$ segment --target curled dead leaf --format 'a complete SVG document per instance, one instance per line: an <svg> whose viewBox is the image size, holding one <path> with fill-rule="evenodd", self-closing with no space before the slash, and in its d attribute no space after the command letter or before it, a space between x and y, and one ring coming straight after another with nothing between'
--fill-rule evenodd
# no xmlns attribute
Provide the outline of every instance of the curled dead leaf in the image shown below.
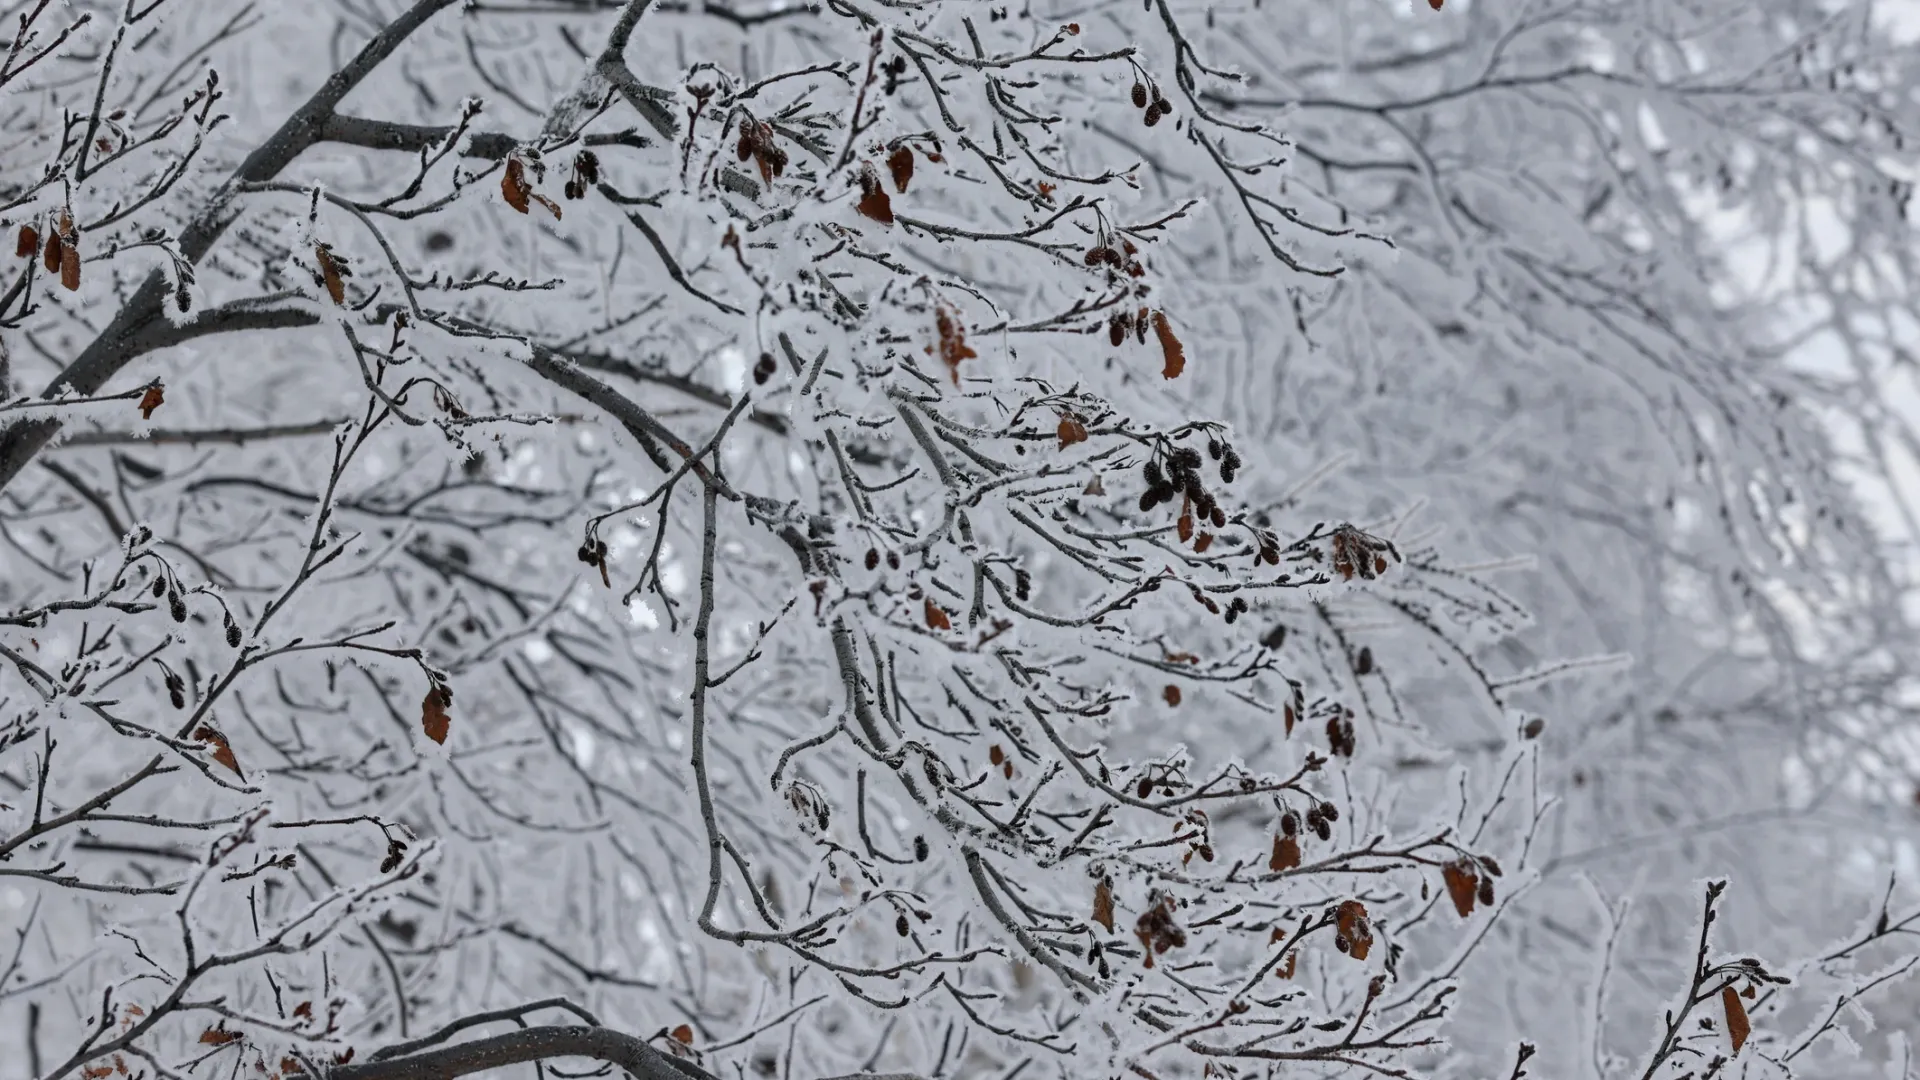
<svg viewBox="0 0 1920 1080"><path fill-rule="evenodd" d="M859 180L862 193L856 205L857 213L883 224L890 225L895 221L890 199L881 183L876 171L870 163L863 165Z"/></svg>
<svg viewBox="0 0 1920 1080"><path fill-rule="evenodd" d="M329 246L325 244L316 244L315 252L327 293L336 306L344 306L345 295L343 277L339 260L333 255Z"/></svg>
<svg viewBox="0 0 1920 1080"><path fill-rule="evenodd" d="M958 312L943 303L936 307L935 315L939 354L942 361L948 368L954 385L959 386L959 366L962 361L977 358L977 354L966 342L964 328Z"/></svg>
<svg viewBox="0 0 1920 1080"><path fill-rule="evenodd" d="M1356 900L1348 900L1341 903L1336 910L1336 947L1357 960L1365 961L1373 941L1368 914L1364 905Z"/></svg>
<svg viewBox="0 0 1920 1080"><path fill-rule="evenodd" d="M150 420L153 413L164 401L163 387L157 383L146 388L138 404L143 420Z"/></svg>
<svg viewBox="0 0 1920 1080"><path fill-rule="evenodd" d="M1174 379L1182 374L1186 362L1183 345L1174 333L1164 312L1154 311L1151 317L1153 330L1162 348L1164 356L1163 378Z"/></svg>
<svg viewBox="0 0 1920 1080"><path fill-rule="evenodd" d="M432 683L422 703L422 727L426 736L438 744L444 744L450 731L450 716L447 710L452 698L450 689L441 683Z"/></svg>
<svg viewBox="0 0 1920 1080"><path fill-rule="evenodd" d="M1061 417L1057 430L1061 449L1087 440L1088 434L1084 423L1069 415Z"/></svg>
<svg viewBox="0 0 1920 1080"><path fill-rule="evenodd" d="M1114 899L1111 879L1103 878L1096 886L1094 897L1092 919L1102 925L1111 934L1114 930Z"/></svg>
<svg viewBox="0 0 1920 1080"><path fill-rule="evenodd" d="M910 148L903 144L892 152L886 160L896 190L901 193L906 192L914 170L914 157Z"/></svg>
<svg viewBox="0 0 1920 1080"><path fill-rule="evenodd" d="M1729 983L1722 991L1721 995L1728 1034L1733 1054L1737 1056L1750 1034L1750 1021L1740 996Z"/></svg>
<svg viewBox="0 0 1920 1080"><path fill-rule="evenodd" d="M1442 875L1450 896L1459 915L1463 918L1469 918L1474 910L1479 883L1478 874L1472 863L1463 859L1446 864L1442 869Z"/></svg>
<svg viewBox="0 0 1920 1080"><path fill-rule="evenodd" d="M1272 854L1269 861L1269 870L1276 873L1299 867L1301 863L1301 851L1297 838L1290 835L1275 835Z"/></svg>
<svg viewBox="0 0 1920 1080"><path fill-rule="evenodd" d="M671 1033L672 1038L685 1046L691 1046L694 1040L694 1034L690 1026L684 1023L675 1027Z"/></svg>
<svg viewBox="0 0 1920 1080"><path fill-rule="evenodd" d="M531 205L532 189L525 176L525 166L518 157L510 157L504 169L501 184L503 198L513 209L523 214L528 213Z"/></svg>
<svg viewBox="0 0 1920 1080"><path fill-rule="evenodd" d="M931 599L927 598L924 602L924 618L929 629L941 631L951 630L952 626L948 613Z"/></svg>
<svg viewBox="0 0 1920 1080"><path fill-rule="evenodd" d="M216 729L208 725L201 725L194 731L194 740L213 746L212 756L216 762L226 767L237 776L242 775L237 759L226 737Z"/></svg>

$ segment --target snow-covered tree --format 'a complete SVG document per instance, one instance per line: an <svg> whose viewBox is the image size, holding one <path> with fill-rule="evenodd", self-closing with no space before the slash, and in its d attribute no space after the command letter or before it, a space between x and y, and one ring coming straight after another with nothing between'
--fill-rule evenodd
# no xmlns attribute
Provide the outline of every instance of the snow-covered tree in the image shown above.
<svg viewBox="0 0 1920 1080"><path fill-rule="evenodd" d="M1902 1043L1842 1053L1915 962L1890 865L1914 774L1901 583L1846 485L1899 476L1884 452L1855 465L1828 441L1833 380L1804 370L1796 333L1898 303L1913 62L1869 9L1812 4L1091 4L411 0L302 5L24 0L7 10L0 215L17 251L0 296L0 1029L0 1076L457 1076L510 1064L570 1076L584 1057L645 1077L1476 1075L1875 1075ZM1840 221L1847 257L1756 275L1751 252L1789 250L1796 214ZM1830 863L1748 821L1816 824ZM1847 438L1897 439L1897 419L1862 410Z"/></svg>

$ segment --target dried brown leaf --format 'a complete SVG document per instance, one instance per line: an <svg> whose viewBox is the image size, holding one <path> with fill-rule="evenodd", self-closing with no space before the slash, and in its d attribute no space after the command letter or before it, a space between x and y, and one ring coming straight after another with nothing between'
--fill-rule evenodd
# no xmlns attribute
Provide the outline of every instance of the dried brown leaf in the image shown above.
<svg viewBox="0 0 1920 1080"><path fill-rule="evenodd" d="M64 243L58 234L54 232L50 232L47 237L44 248L43 263L44 269L49 273L55 273L60 272L63 260Z"/></svg>
<svg viewBox="0 0 1920 1080"><path fill-rule="evenodd" d="M1302 861L1300 847L1296 836L1275 835L1272 854L1269 861L1269 870L1276 873L1299 867Z"/></svg>
<svg viewBox="0 0 1920 1080"><path fill-rule="evenodd" d="M1174 379L1182 374L1186 362L1183 345L1175 335L1164 312L1154 311L1151 317L1153 329L1163 350L1164 360L1163 378Z"/></svg>
<svg viewBox="0 0 1920 1080"><path fill-rule="evenodd" d="M931 629L941 631L952 630L951 621L947 612L930 598L924 600L924 615L927 626Z"/></svg>
<svg viewBox="0 0 1920 1080"><path fill-rule="evenodd" d="M40 243L37 230L32 225L24 225L20 228L17 239L16 258L30 258L38 252Z"/></svg>
<svg viewBox="0 0 1920 1080"><path fill-rule="evenodd" d="M1061 449L1087 440L1088 434L1085 425L1080 421L1071 416L1062 416L1057 429Z"/></svg>
<svg viewBox="0 0 1920 1080"><path fill-rule="evenodd" d="M510 157L504 170L501 183L503 198L512 208L523 214L529 213L532 189L525 176L525 166L518 157Z"/></svg>
<svg viewBox="0 0 1920 1080"><path fill-rule="evenodd" d="M1740 997L1731 984L1723 988L1721 996L1724 1010L1727 1029L1733 1054L1737 1056L1751 1032L1750 1021Z"/></svg>
<svg viewBox="0 0 1920 1080"><path fill-rule="evenodd" d="M953 383L959 386L959 366L962 361L977 358L977 354L966 342L963 324L957 312L942 303L936 307L935 315L940 357L949 370Z"/></svg>
<svg viewBox="0 0 1920 1080"><path fill-rule="evenodd" d="M235 1042L242 1038L240 1033L216 1027L205 1029L197 1041L202 1044L219 1046Z"/></svg>
<svg viewBox="0 0 1920 1080"><path fill-rule="evenodd" d="M1367 910L1362 903L1356 900L1341 902L1336 911L1336 944L1344 941L1346 953L1355 959L1364 961L1373 942Z"/></svg>
<svg viewBox="0 0 1920 1080"><path fill-rule="evenodd" d="M1443 866L1442 871L1444 881L1458 913L1462 918L1469 918L1474 910L1479 882L1477 873L1471 863L1464 860L1457 860Z"/></svg>
<svg viewBox="0 0 1920 1080"><path fill-rule="evenodd" d="M450 731L450 717L447 708L451 701L450 691L438 683L431 685L422 703L422 724L424 733L437 744L444 744Z"/></svg>
<svg viewBox="0 0 1920 1080"><path fill-rule="evenodd" d="M1114 930L1115 925L1114 914L1114 901L1111 879L1103 879L1097 884L1094 896L1092 919L1102 925L1111 934Z"/></svg>
<svg viewBox="0 0 1920 1080"><path fill-rule="evenodd" d="M156 409L164 403L163 387L157 383L146 388L138 404L143 420L149 420Z"/></svg>
<svg viewBox="0 0 1920 1080"><path fill-rule="evenodd" d="M326 244L316 245L316 257L321 270L324 284L330 299L338 306L344 306L345 295L343 279L339 263Z"/></svg>
<svg viewBox="0 0 1920 1080"><path fill-rule="evenodd" d="M914 170L914 155L909 147L902 145L894 150L886 160L896 190L901 193L906 192Z"/></svg>
<svg viewBox="0 0 1920 1080"><path fill-rule="evenodd" d="M675 1027L671 1033L672 1038L685 1046L691 1046L694 1040L694 1034L690 1026L684 1023Z"/></svg>
<svg viewBox="0 0 1920 1080"><path fill-rule="evenodd" d="M562 209L556 202L545 196L535 193L529 197L547 209L557 221L563 217Z"/></svg>
<svg viewBox="0 0 1920 1080"><path fill-rule="evenodd" d="M216 729L207 725L200 725L194 732L194 740L211 745L214 749L211 755L217 763L226 767L237 776L242 775L237 759L226 737Z"/></svg>
<svg viewBox="0 0 1920 1080"><path fill-rule="evenodd" d="M1178 707L1182 700L1182 693L1179 687L1175 685L1169 684L1164 687L1162 696L1167 705L1171 707Z"/></svg>
<svg viewBox="0 0 1920 1080"><path fill-rule="evenodd" d="M895 221L890 199L870 165L863 170L861 180L862 194L856 206L857 213L883 224L891 225Z"/></svg>
<svg viewBox="0 0 1920 1080"><path fill-rule="evenodd" d="M65 246L62 253L61 272L61 285L69 291L78 291L81 279L81 264L77 247L70 243Z"/></svg>

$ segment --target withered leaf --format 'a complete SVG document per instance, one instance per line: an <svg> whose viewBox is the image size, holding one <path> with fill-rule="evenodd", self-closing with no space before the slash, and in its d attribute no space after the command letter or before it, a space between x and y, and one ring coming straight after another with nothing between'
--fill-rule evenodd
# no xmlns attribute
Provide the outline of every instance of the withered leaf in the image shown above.
<svg viewBox="0 0 1920 1080"><path fill-rule="evenodd" d="M81 266L77 248L69 242L62 251L61 274L61 282L63 287L69 291L77 291L81 281L80 272Z"/></svg>
<svg viewBox="0 0 1920 1080"><path fill-rule="evenodd" d="M1174 379L1182 374L1186 362L1183 345L1175 335L1164 312L1154 311L1151 316L1153 329L1163 350L1164 359L1163 378Z"/></svg>
<svg viewBox="0 0 1920 1080"><path fill-rule="evenodd" d="M164 401L163 387L157 383L146 388L138 404L143 419L150 419L153 413Z"/></svg>
<svg viewBox="0 0 1920 1080"><path fill-rule="evenodd" d="M1279 872L1299 867L1302 861L1300 848L1297 838L1293 836L1275 835L1272 854L1269 861L1269 869L1273 872Z"/></svg>
<svg viewBox="0 0 1920 1080"><path fill-rule="evenodd" d="M504 170L501 183L503 198L514 209L523 214L529 213L531 202L532 189L525 177L525 167L519 158L510 156Z"/></svg>
<svg viewBox="0 0 1920 1080"><path fill-rule="evenodd" d="M16 258L30 258L39 251L39 238L37 230L32 225L24 225L20 228L17 239Z"/></svg>
<svg viewBox="0 0 1920 1080"><path fill-rule="evenodd" d="M1276 973L1279 978L1291 980L1297 971L1298 950L1293 950L1288 952L1284 962L1277 969Z"/></svg>
<svg viewBox="0 0 1920 1080"><path fill-rule="evenodd" d="M218 1046L236 1042L242 1038L241 1033L216 1027L207 1029L199 1037L198 1043Z"/></svg>
<svg viewBox="0 0 1920 1080"><path fill-rule="evenodd" d="M1061 449L1087 440L1088 434L1084 423L1069 415L1061 418L1057 430Z"/></svg>
<svg viewBox="0 0 1920 1080"><path fill-rule="evenodd" d="M112 1065L103 1064L98 1066L90 1066L83 1069L81 1074L84 1080L100 1080L105 1077L110 1076L115 1072Z"/></svg>
<svg viewBox="0 0 1920 1080"><path fill-rule="evenodd" d="M1094 896L1092 919L1102 925L1111 934L1114 930L1114 901L1111 879L1103 879L1097 884Z"/></svg>
<svg viewBox="0 0 1920 1080"><path fill-rule="evenodd" d="M1724 1009L1727 1031L1734 1056L1739 1053L1751 1031L1749 1018L1739 995L1730 984L1723 988L1721 996Z"/></svg>
<svg viewBox="0 0 1920 1080"><path fill-rule="evenodd" d="M1178 686L1170 684L1164 687L1162 696L1168 706L1177 708L1182 702L1182 692Z"/></svg>
<svg viewBox="0 0 1920 1080"><path fill-rule="evenodd" d="M671 1036L682 1045L691 1046L694 1040L694 1034L690 1026L684 1023L672 1029Z"/></svg>
<svg viewBox="0 0 1920 1080"><path fill-rule="evenodd" d="M952 630L951 621L946 611L928 597L924 602L924 615L927 626L931 629L941 631Z"/></svg>
<svg viewBox="0 0 1920 1080"><path fill-rule="evenodd" d="M856 206L857 213L883 224L891 225L895 221L890 199L871 166L867 166L861 177L862 194Z"/></svg>
<svg viewBox="0 0 1920 1080"><path fill-rule="evenodd" d="M1341 902L1336 911L1336 946L1355 959L1364 961L1373 942L1367 910L1357 899Z"/></svg>
<svg viewBox="0 0 1920 1080"><path fill-rule="evenodd" d="M424 733L437 744L444 744L450 731L450 716L446 709L451 701L451 694L447 687L436 683L431 685L422 703L422 724Z"/></svg>
<svg viewBox="0 0 1920 1080"><path fill-rule="evenodd" d="M1444 881L1458 913L1463 918L1470 917L1474 909L1479 882L1477 873L1472 865L1465 860L1457 860L1443 866L1442 871Z"/></svg>
<svg viewBox="0 0 1920 1080"><path fill-rule="evenodd" d="M1184 508L1177 522L1177 530L1180 541L1184 543L1192 539L1195 527L1193 514L1189 508Z"/></svg>
<svg viewBox="0 0 1920 1080"><path fill-rule="evenodd" d="M321 270L325 288L331 300L338 306L344 306L345 295L343 279L339 263L326 244L318 244L315 249L317 260Z"/></svg>
<svg viewBox="0 0 1920 1080"><path fill-rule="evenodd" d="M942 303L936 307L935 315L940 357L948 368L954 385L959 386L959 366L962 361L977 358L977 354L966 342L964 328L957 312Z"/></svg>
<svg viewBox="0 0 1920 1080"><path fill-rule="evenodd" d="M1193 549L1196 554L1205 553L1209 548L1214 539L1213 534L1208 532L1201 532L1195 539Z"/></svg>
<svg viewBox="0 0 1920 1080"><path fill-rule="evenodd" d="M64 249L64 244L57 232L49 232L44 248L43 263L44 269L49 273L55 273L60 272L62 266Z"/></svg>
<svg viewBox="0 0 1920 1080"><path fill-rule="evenodd" d="M1001 765L1006 759L1006 755L1000 744L994 744L990 747L989 758L991 764L997 766Z"/></svg>
<svg viewBox="0 0 1920 1080"><path fill-rule="evenodd" d="M914 170L914 157L910 147L902 145L892 152L887 159L887 164L896 189L900 193L906 192Z"/></svg>
<svg viewBox="0 0 1920 1080"><path fill-rule="evenodd" d="M217 763L226 767L237 776L242 775L235 756L226 737L216 729L207 725L200 725L194 733L194 740L211 745L214 749L211 755Z"/></svg>
<svg viewBox="0 0 1920 1080"><path fill-rule="evenodd" d="M547 209L557 221L563 217L562 209L556 202L545 196L535 193L530 196L532 200L537 202Z"/></svg>

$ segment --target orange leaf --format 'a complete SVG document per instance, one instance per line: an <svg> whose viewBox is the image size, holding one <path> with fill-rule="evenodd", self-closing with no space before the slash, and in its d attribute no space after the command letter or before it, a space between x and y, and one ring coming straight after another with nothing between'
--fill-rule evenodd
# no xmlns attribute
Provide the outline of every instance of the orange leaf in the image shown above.
<svg viewBox="0 0 1920 1080"><path fill-rule="evenodd" d="M1087 440L1088 434L1085 425L1080 421L1071 416L1062 416L1057 429L1061 449Z"/></svg>
<svg viewBox="0 0 1920 1080"><path fill-rule="evenodd" d="M1199 533L1194 542L1194 550L1196 554L1203 553L1207 551L1214 539L1213 534L1206 532Z"/></svg>
<svg viewBox="0 0 1920 1080"><path fill-rule="evenodd" d="M936 328L939 340L939 350L941 358L948 368L954 384L959 386L959 365L963 360L977 358L977 353L966 343L963 325L956 311L943 304L936 307Z"/></svg>
<svg viewBox="0 0 1920 1080"><path fill-rule="evenodd" d="M446 710L451 701L450 689L435 682L430 688L422 703L422 724L425 735L438 744L445 744L450 728L450 716Z"/></svg>
<svg viewBox="0 0 1920 1080"><path fill-rule="evenodd" d="M946 611L938 605L933 602L931 598L927 598L924 603L924 615L927 626L931 629L944 631L951 630L951 621Z"/></svg>
<svg viewBox="0 0 1920 1080"><path fill-rule="evenodd" d="M690 1026L683 1023L672 1030L671 1035L675 1040L686 1046L691 1046L694 1040L694 1034Z"/></svg>
<svg viewBox="0 0 1920 1080"><path fill-rule="evenodd" d="M86 1080L95 1080L112 1075L114 1071L113 1066L104 1064L97 1066L90 1066L82 1069L82 1077Z"/></svg>
<svg viewBox="0 0 1920 1080"><path fill-rule="evenodd" d="M1749 1019L1739 995L1730 984L1723 988L1721 997L1725 1013L1726 1024L1733 1054L1737 1055L1747 1039L1751 1030Z"/></svg>
<svg viewBox="0 0 1920 1080"><path fill-rule="evenodd" d="M1177 522L1177 530L1180 541L1184 543L1190 540L1193 536L1195 527L1194 518L1190 509L1184 508Z"/></svg>
<svg viewBox="0 0 1920 1080"><path fill-rule="evenodd" d="M1151 316L1153 329L1163 350L1165 362L1163 376L1168 379L1177 378L1182 374L1185 364L1184 348L1174 333L1163 311L1154 311Z"/></svg>
<svg viewBox="0 0 1920 1080"><path fill-rule="evenodd" d="M345 297L343 280L339 264L326 244L316 245L316 256L322 272L323 280L328 295L337 306L343 306Z"/></svg>
<svg viewBox="0 0 1920 1080"><path fill-rule="evenodd" d="M510 206L522 214L529 213L532 190L525 177L524 164L517 158L509 158L504 171L501 183L503 197Z"/></svg>
<svg viewBox="0 0 1920 1080"><path fill-rule="evenodd" d="M1182 700L1182 693L1179 687L1169 684L1163 688L1163 698L1169 707L1178 707Z"/></svg>
<svg viewBox="0 0 1920 1080"><path fill-rule="evenodd" d="M208 725L200 725L194 733L194 738L198 741L214 746L212 756L216 762L228 768L238 776L242 775L235 756L227 739L222 733Z"/></svg>
<svg viewBox="0 0 1920 1080"><path fill-rule="evenodd" d="M1276 835L1269 863L1270 872L1279 872L1299 867L1301 863L1301 852L1297 839L1292 836Z"/></svg>
<svg viewBox="0 0 1920 1080"><path fill-rule="evenodd" d="M914 170L914 157L910 148L903 145L893 151L886 161L897 191L901 193L906 192Z"/></svg>
<svg viewBox="0 0 1920 1080"><path fill-rule="evenodd" d="M150 419L152 414L164 401L163 389L161 385L155 384L146 389L138 404L143 420Z"/></svg>
<svg viewBox="0 0 1920 1080"><path fill-rule="evenodd" d="M1469 918L1474 910L1478 881L1478 874L1469 862L1462 860L1457 860L1443 866L1442 871L1444 881L1458 913L1463 918Z"/></svg>

